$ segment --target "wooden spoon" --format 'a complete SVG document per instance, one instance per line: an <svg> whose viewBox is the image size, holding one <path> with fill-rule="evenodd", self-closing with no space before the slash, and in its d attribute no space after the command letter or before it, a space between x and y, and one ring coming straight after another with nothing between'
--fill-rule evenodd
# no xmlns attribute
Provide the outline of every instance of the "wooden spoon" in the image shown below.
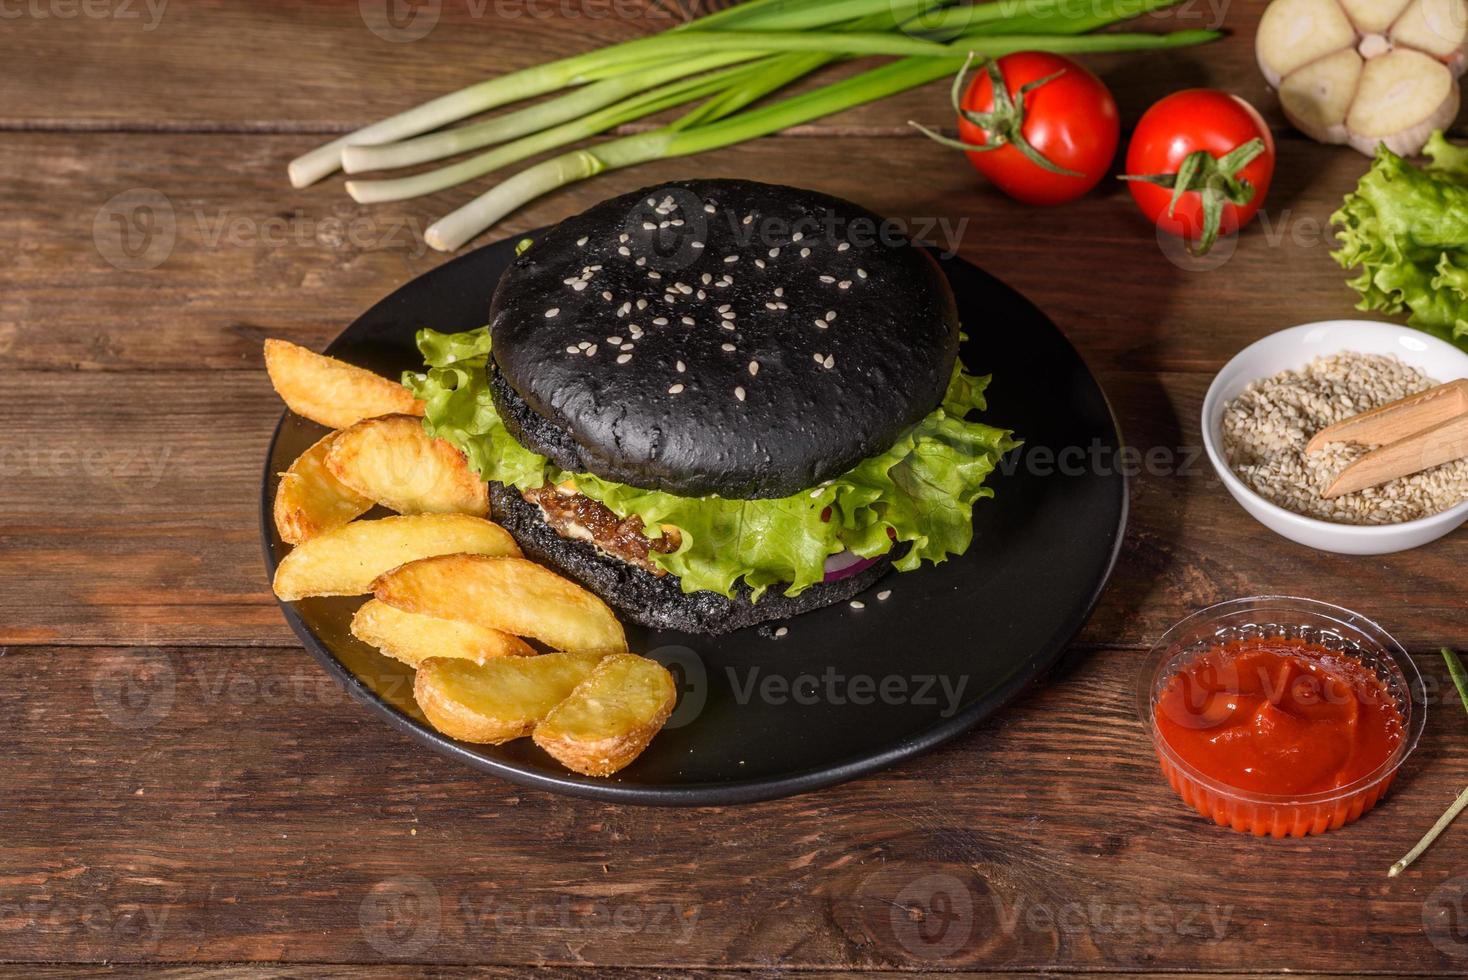
<svg viewBox="0 0 1468 980"><path fill-rule="evenodd" d="M1332 442L1379 446L1345 468L1323 495L1328 499L1369 488L1468 456L1468 378L1444 384L1356 416L1320 431L1307 443L1306 454L1316 453Z"/></svg>

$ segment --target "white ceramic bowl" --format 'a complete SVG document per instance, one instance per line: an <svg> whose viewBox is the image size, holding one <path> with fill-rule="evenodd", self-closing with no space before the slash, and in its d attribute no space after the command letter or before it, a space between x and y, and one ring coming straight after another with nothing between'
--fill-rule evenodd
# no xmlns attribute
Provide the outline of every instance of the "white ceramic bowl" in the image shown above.
<svg viewBox="0 0 1468 980"><path fill-rule="evenodd" d="M1209 388L1202 408L1202 433L1206 452L1221 481L1242 507L1263 524L1293 541L1324 551L1356 555L1386 554L1419 547L1446 535L1468 521L1468 501L1436 515L1408 522L1377 526L1344 525L1302 516L1270 502L1245 485L1229 468L1222 450L1221 424L1224 407L1254 381L1290 369L1302 368L1317 357L1348 351L1375 354L1392 354L1442 383L1468 377L1468 355L1445 342L1417 330L1393 324L1358 320L1335 320L1307 324L1280 331L1247 347L1222 369Z"/></svg>

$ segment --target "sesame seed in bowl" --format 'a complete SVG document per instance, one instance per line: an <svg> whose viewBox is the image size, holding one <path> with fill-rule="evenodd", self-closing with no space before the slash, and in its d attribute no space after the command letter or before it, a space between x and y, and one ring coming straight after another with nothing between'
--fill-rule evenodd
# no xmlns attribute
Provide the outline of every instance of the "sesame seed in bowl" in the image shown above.
<svg viewBox="0 0 1468 980"><path fill-rule="evenodd" d="M1252 383L1225 407L1222 423L1224 457L1233 471L1257 494L1296 513L1337 523L1359 525L1395 524L1436 515L1468 498L1468 457L1341 496L1329 497L1327 491L1347 466L1368 454L1370 447L1358 443L1330 442L1317 452L1306 451L1313 434L1360 414L1431 390L1439 384L1425 372L1392 355L1343 352L1317 358L1300 370L1290 369Z"/></svg>
<svg viewBox="0 0 1468 980"><path fill-rule="evenodd" d="M1370 448L1330 444L1318 455L1303 452L1308 439L1326 426L1440 383L1468 378L1468 353L1421 331L1393 324L1340 319L1303 325L1268 336L1242 351L1219 372L1205 398L1202 414L1203 445L1220 480L1245 510L1268 527L1291 540L1322 551L1361 555L1387 554L1426 545L1468 522L1468 464L1460 461L1366 490L1326 500L1322 491L1339 471Z"/></svg>

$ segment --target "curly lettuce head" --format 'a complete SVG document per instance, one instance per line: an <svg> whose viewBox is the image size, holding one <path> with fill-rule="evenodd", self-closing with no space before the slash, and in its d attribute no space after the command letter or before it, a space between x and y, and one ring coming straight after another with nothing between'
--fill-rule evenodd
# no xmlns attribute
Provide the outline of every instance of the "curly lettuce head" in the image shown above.
<svg viewBox="0 0 1468 980"><path fill-rule="evenodd" d="M686 497L609 482L590 474L566 473L513 439L492 402L486 375L490 338L487 327L453 335L422 329L416 338L428 370L405 373L403 381L426 405L426 429L459 447L482 478L525 490L572 480L579 492L606 505L620 517L638 516L650 530L671 524L680 530L681 546L670 554L651 553L648 558L679 578L684 592L706 590L732 596L738 581L748 585L756 599L769 587L784 583L786 595L795 595L824 579L826 558L845 549L867 558L883 555L900 542L911 546L895 564L903 571L965 552L972 540L972 506L993 492L983 485L1002 455L1019 444L1010 433L967 418L983 408L987 379L970 376L958 364L942 404L885 452L812 489L781 499L737 500L714 496Z"/></svg>
<svg viewBox="0 0 1468 980"><path fill-rule="evenodd" d="M1331 255L1344 269L1361 269L1348 283L1362 297L1356 308L1392 314L1407 312L1409 324L1437 335L1468 350L1468 149L1450 145L1438 131L1423 149L1429 161L1421 168L1380 146L1372 166L1332 218L1340 247Z"/></svg>

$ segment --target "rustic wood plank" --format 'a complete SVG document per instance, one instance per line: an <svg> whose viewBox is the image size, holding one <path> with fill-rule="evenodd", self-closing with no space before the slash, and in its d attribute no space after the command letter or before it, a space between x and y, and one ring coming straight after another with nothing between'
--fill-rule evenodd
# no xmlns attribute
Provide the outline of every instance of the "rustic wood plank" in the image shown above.
<svg viewBox="0 0 1468 980"><path fill-rule="evenodd" d="M1107 649L1079 658L997 720L941 750L880 775L796 799L737 808L639 810L559 798L482 777L422 750L348 701L300 650L21 648L0 659L0 717L7 718L7 845L0 853L0 960L25 961L534 964L763 970L794 964L813 970L963 969L1232 972L1247 964L1310 972L1326 951L1351 971L1460 974L1467 951L1442 902L1461 892L1460 827L1400 880L1383 873L1468 778L1468 717L1444 709L1403 781L1379 810L1348 830L1305 841L1258 841L1210 826L1177 802L1161 779L1131 705L1137 654ZM1443 690L1440 664L1423 662Z"/></svg>
<svg viewBox="0 0 1468 980"><path fill-rule="evenodd" d="M370 968L351 964L293 964L288 967L253 964L196 964L185 966L148 964L8 966L0 964L0 977L23 977L33 980L147 976L164 978L211 978L217 980L334 980L371 975L410 980L436 980L447 977L520 977L525 968L453 965L372 964ZM612 976L634 980L666 980L669 971L619 968L611 971L595 967L536 967L536 976L552 980ZM1171 972L1125 972L1109 970L1099 973L1073 973L1069 976L1123 976L1131 980L1237 980L1239 973ZM766 970L677 970L679 980L743 980L770 975ZM1014 972L943 971L943 976L954 980L1012 980ZM840 975L851 980L872 980L879 977L891 977L894 971L862 970L840 970ZM1343 974L1291 973L1292 980L1330 980ZM810 970L807 975L822 976L822 971Z"/></svg>
<svg viewBox="0 0 1468 980"><path fill-rule="evenodd" d="M319 348L378 298L445 259L421 245L421 232L437 215L468 200L473 190L459 190L425 200L373 207L352 206L334 185L293 192L282 178L294 141L280 136L17 134L0 141L0 171L10 175L10 193L0 198L0 222L18 243L6 289L0 292L0 349L10 369L111 371L255 368L261 338L281 335ZM768 139L712 154L613 173L548 196L506 221L493 237L515 236L582 210L598 200L660 180L692 175L755 178L815 187L856 200L944 250L952 248L1036 300L1099 370L1213 371L1253 339L1294 323L1354 315L1344 274L1329 257L1328 218L1367 164L1357 153L1300 142L1284 143L1276 187L1262 216L1239 240L1220 243L1216 266L1200 270L1165 252L1120 185L1064 208L1034 210L1003 198L947 150L927 142L852 138L833 141Z"/></svg>
<svg viewBox="0 0 1468 980"><path fill-rule="evenodd" d="M281 407L262 372L173 372L110 374L104 387L88 387L89 374L0 372L0 502L0 555L27 574L0 578L0 644L52 643L183 644L294 644L268 590L256 528L258 491L265 450ZM1091 646L1148 646L1170 625L1200 606L1252 593L1303 594L1345 605L1375 617L1412 649L1433 650L1445 643L1468 645L1461 604L1460 570L1468 560L1468 537L1460 533L1408 554L1351 560L1329 558L1278 537L1245 515L1217 481L1201 451L1197 419L1208 378L1200 374L1107 373L1101 377L1140 461L1089 459L1085 465L1124 466L1135 475L1131 527L1113 583L1080 641ZM1023 465L1051 466L1046 458L1027 458ZM990 409L1001 420L1002 404Z"/></svg>
<svg viewBox="0 0 1468 980"><path fill-rule="evenodd" d="M1211 372L1248 341L1290 323L1348 315L1351 301L1321 228L1367 164L1356 154L1285 137L1275 194L1224 267L1192 272L1169 260L1119 187L1058 211L1031 211L999 197L946 151L910 136L905 119L945 117L943 84L840 115L782 138L616 174L545 199L504 224L505 236L543 225L623 190L686 174L751 177L817 186L901 219L963 219L960 252L1039 301L1097 368L1134 447L1169 451L1170 466L1135 480L1133 522L1115 581L1067 666L1004 715L948 748L848 786L757 807L679 812L624 809L525 792L434 757L351 703L296 645L267 591L255 528L259 467L279 407L259 369L259 339L284 335L318 347L382 293L444 260L417 244L425 224L475 191L372 209L349 205L335 180L301 192L284 186L284 162L318 140L480 77L658 27L647 16L508 18L506 6L447 3L429 37L399 44L371 34L354 3L170 3L151 30L145 2L116 0L65 16L66 3L30 4L0 32L8 79L0 128L105 131L8 134L0 144L0 223L13 247L0 302L0 560L0 718L7 719L0 902L0 970L26 976L129 974L156 963L179 975L269 976L432 975L553 963L561 974L747 976L789 969L872 976L898 970L1071 971L1202 977L1256 970L1460 976L1467 964L1456 831L1399 881L1382 874L1468 779L1464 721L1432 649L1468 643L1460 601L1463 534L1406 556L1330 561L1271 535L1242 515L1195 454L1198 405ZM1354 829L1305 842L1255 842L1206 826L1170 797L1130 707L1142 649L1178 617L1207 602L1263 591L1303 592L1372 613L1423 657L1435 694L1433 728L1391 799ZM1233 37L1205 52L1092 59L1132 120L1160 91L1194 83L1230 87L1279 119L1251 61L1252 29L1263 3L1227 7ZM140 234L146 189L172 209L174 242L159 263ZM1176 26L1203 26L1213 14L1198 0Z"/></svg>
<svg viewBox="0 0 1468 980"><path fill-rule="evenodd" d="M17 589L7 600L5 642L53 641L175 642L228 637L231 620L241 624L233 635L288 637L277 610L270 606L253 507L277 403L266 378L257 374L175 372L109 377L121 383L90 387L85 374L34 373L14 377L15 386L0 401L0 414L10 429L0 446L4 485L0 545L7 567L32 571L5 577ZM253 406L241 417L220 409L225 400Z"/></svg>
<svg viewBox="0 0 1468 980"><path fill-rule="evenodd" d="M11 66L0 128L161 129L176 131L345 132L490 76L664 30L691 12L728 4L702 0L467 0L404 5L396 22L387 21L385 0L264 4L235 0L197 0L188 4L153 0L107 0L86 4L16 3L0 37L0 59ZM1251 100L1283 125L1253 59L1253 34L1263 4L1229 4L1220 0L1186 0L1176 9L1142 17L1129 29L1151 31L1225 26L1232 34L1201 57L1191 51L1099 56L1087 60L1111 85L1127 118L1132 120L1166 88L1203 85L1227 88ZM936 83L917 91L830 117L797 133L912 135L907 119L948 120L946 84ZM293 142L298 153L314 144L304 135ZM819 77L828 81L852 69L832 69Z"/></svg>
<svg viewBox="0 0 1468 980"><path fill-rule="evenodd" d="M286 967L252 964L174 966L149 964L96 965L46 965L40 966L0 966L0 977L16 976L36 980L117 977L208 978L219 980L334 980L366 976L430 980L448 977L521 977L525 971L520 967L500 967L449 965L374 964L370 967L347 964L296 964ZM610 971L593 967L536 967L536 976L551 980L611 976L633 980L667 980L667 970L621 969ZM1071 976L1123 976L1131 980L1237 980L1239 973L1172 972L1168 973L1106 970L1102 973L1070 973ZM677 970L679 980L749 980L752 976L765 977L769 972L763 970ZM942 975L953 980L1011 980L1015 974L1007 972L944 971ZM840 976L856 980L890 977L894 971L842 970ZM1291 974L1291 980L1330 980L1343 974ZM805 971L811 976L822 976L822 971Z"/></svg>

